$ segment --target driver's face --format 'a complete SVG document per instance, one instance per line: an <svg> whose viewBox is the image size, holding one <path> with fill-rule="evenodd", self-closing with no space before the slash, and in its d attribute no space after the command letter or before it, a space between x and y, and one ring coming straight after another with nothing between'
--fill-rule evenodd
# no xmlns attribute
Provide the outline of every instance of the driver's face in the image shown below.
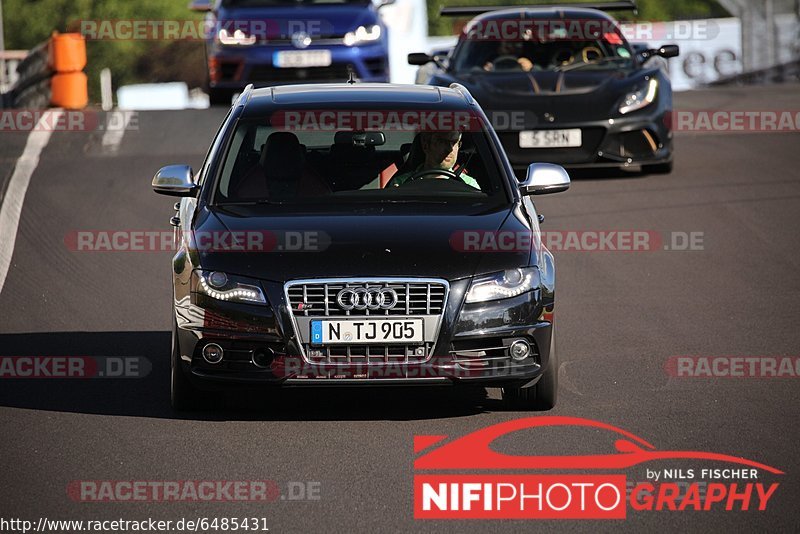
<svg viewBox="0 0 800 534"><path fill-rule="evenodd" d="M461 135L457 132L436 132L422 138L422 147L426 155L425 163L427 168L436 168L451 169L456 163L461 142Z"/></svg>

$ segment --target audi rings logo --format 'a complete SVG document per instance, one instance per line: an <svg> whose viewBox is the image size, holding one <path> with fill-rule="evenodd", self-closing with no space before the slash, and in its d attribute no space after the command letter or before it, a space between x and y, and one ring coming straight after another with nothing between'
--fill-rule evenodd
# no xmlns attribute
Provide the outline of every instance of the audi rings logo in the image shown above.
<svg viewBox="0 0 800 534"><path fill-rule="evenodd" d="M342 309L346 311L355 309L360 310L368 309L373 310L382 309L386 310L391 309L398 303L398 296L395 290L391 288L346 288L337 293L337 302Z"/></svg>

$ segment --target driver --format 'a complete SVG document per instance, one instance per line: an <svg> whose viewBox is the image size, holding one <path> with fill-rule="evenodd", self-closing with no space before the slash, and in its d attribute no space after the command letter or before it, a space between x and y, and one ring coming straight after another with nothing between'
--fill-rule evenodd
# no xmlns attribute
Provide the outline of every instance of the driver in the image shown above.
<svg viewBox="0 0 800 534"><path fill-rule="evenodd" d="M453 168L456 163L462 142L462 134L458 131L451 131L447 132L420 132L420 146L424 154L424 160L417 168L394 176L388 185L397 187L407 182L411 177L420 172L427 170L441 169L454 172ZM478 182L464 172L460 172L459 178L468 185L476 189L480 189ZM444 178L442 179L453 178L444 174L438 175L431 174L425 177Z"/></svg>
<svg viewBox="0 0 800 534"><path fill-rule="evenodd" d="M521 70L528 72L533 69L533 62L528 58L523 56L522 43L512 42L504 40L499 42L494 60L486 62L482 68L486 71L492 71L496 70L496 63L501 59L505 59L517 62Z"/></svg>

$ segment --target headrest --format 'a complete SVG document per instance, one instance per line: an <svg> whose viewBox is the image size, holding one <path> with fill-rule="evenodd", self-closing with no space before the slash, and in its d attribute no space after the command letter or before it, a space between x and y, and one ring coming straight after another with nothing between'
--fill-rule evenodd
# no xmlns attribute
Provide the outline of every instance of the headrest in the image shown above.
<svg viewBox="0 0 800 534"><path fill-rule="evenodd" d="M283 158L299 158L302 162L303 150L298 138L293 132L275 132L270 134L263 146L260 159L260 164L266 168L268 162L274 162Z"/></svg>

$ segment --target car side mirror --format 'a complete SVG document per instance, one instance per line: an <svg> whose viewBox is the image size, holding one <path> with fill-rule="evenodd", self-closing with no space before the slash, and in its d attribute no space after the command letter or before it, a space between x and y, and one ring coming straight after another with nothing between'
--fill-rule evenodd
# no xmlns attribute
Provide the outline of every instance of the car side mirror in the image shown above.
<svg viewBox="0 0 800 534"><path fill-rule="evenodd" d="M668 45L663 45L659 48L651 51L656 55L666 58L679 57L679 45L670 44Z"/></svg>
<svg viewBox="0 0 800 534"><path fill-rule="evenodd" d="M434 57L428 54L424 53L409 53L407 57L408 64L411 65L421 66L426 64L432 61L434 61Z"/></svg>
<svg viewBox="0 0 800 534"><path fill-rule="evenodd" d="M562 167L558 165L546 163L534 163L528 166L526 180L519 185L520 191L523 195L537 195L555 193L564 191L568 189L570 185L570 179L566 170Z"/></svg>
<svg viewBox="0 0 800 534"><path fill-rule="evenodd" d="M187 165L170 165L162 168L157 172L152 181L153 190L157 193L172 196L188 197L195 196L200 186L193 181L193 171L191 167Z"/></svg>

